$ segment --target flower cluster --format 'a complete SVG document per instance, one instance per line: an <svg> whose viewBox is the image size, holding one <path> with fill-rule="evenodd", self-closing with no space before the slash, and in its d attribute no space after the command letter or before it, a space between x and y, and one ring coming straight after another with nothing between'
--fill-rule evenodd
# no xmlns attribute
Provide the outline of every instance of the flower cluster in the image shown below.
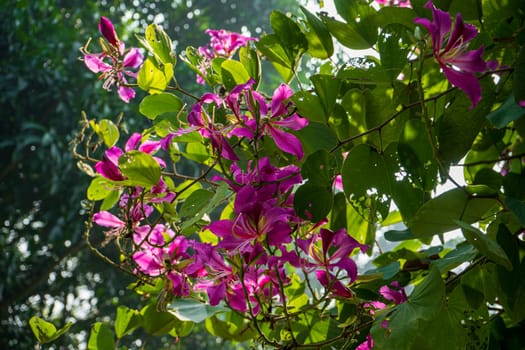
<svg viewBox="0 0 525 350"><path fill-rule="evenodd" d="M234 88L224 97L208 93L192 106L187 118L188 125L158 141L153 141L136 133L131 135L123 150L116 146L109 148L95 167L97 173L115 186L121 186L129 191L122 195L118 207L120 212L118 216L106 211L96 213L93 219L96 224L110 229L106 234L108 238L116 239L131 238L133 248L131 254L135 273L146 278L165 277L174 295L181 297L205 293L211 306L224 302L233 309L255 316L265 307L286 303L284 288L290 283L289 270L301 269L308 278L315 278L327 290L326 294L343 298L354 298L350 286L357 278L357 266L350 256L356 247L365 253L367 246L360 244L343 229L335 231L323 227L327 220L315 225L298 217L293 207L294 188L303 182L300 167L292 164L280 167L273 165L268 157L250 161L243 167L228 138L237 137L237 143L245 141L257 151L259 141L265 136L270 136L282 151L302 159L303 152L300 140L286 129L299 130L307 125L307 121L295 113L289 98L294 94L289 86L281 84L268 99L254 89L255 81L251 80ZM159 150L168 148L174 137L196 130L209 141L214 155L231 161L229 176L214 175L209 181L216 183L226 183L234 197L232 213L229 217L213 221L203 228L216 237L217 244L204 243L181 235L173 225L153 219L156 208L163 203L173 203L177 196L167 185L162 176L156 186L149 188L125 186L128 179L122 171L120 158L130 152L139 152L150 155L163 170L167 166L162 159L154 156ZM219 112L231 116L223 123L218 123L213 116Z"/></svg>
<svg viewBox="0 0 525 350"><path fill-rule="evenodd" d="M205 84L204 76L206 77L208 69L211 69L212 60L217 57L226 58L231 58L239 48L246 45L250 41L256 41L256 38L245 36L239 33L227 31L223 29L218 30L208 29L204 32L210 36L210 41L208 45L199 47L198 52L201 56L202 60L198 68L199 68L201 74L197 76L196 80L200 84Z"/></svg>
<svg viewBox="0 0 525 350"><path fill-rule="evenodd" d="M99 23L99 30L104 38L100 41L103 51L100 53L89 53L85 47L81 49L84 55L83 59L86 67L94 73L101 73L99 79L104 81L103 88L109 91L115 84L119 96L124 102L128 103L131 99L135 97L135 92L128 84L126 76L136 79L138 75L134 70L139 68L143 62L143 58L142 54L137 48L133 48L126 50L125 45L118 37L111 21L105 17L101 17Z"/></svg>

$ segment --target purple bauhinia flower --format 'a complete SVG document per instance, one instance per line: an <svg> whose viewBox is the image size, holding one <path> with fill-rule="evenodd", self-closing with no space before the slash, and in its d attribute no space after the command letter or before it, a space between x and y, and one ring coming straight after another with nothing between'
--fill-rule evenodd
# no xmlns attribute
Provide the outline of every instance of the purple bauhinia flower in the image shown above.
<svg viewBox="0 0 525 350"><path fill-rule="evenodd" d="M274 91L271 102L268 106L263 98L258 92L251 90L255 80L251 79L245 84L243 84L233 89L231 94L226 99L226 103L235 114L238 119L245 122L232 130L232 134L252 139L256 139L266 135L271 136L278 148L285 152L296 156L300 161L304 154L300 140L294 135L282 129L300 130L308 125L308 120L299 116L298 114L292 111L292 105L289 99L293 96L293 91L287 84L282 84ZM239 108L241 91L243 93L249 109L251 116L246 115L242 116L237 115Z"/></svg>
<svg viewBox="0 0 525 350"><path fill-rule="evenodd" d="M127 86L127 76L137 79L137 73L131 69L136 69L143 63L143 57L140 51L136 48L132 48L126 51L124 43L119 40L112 23L107 17L101 17L99 23L99 30L108 43L103 45L104 50L100 53L88 53L84 47L82 50L84 56L83 60L87 68L94 73L101 73L99 79L104 81L103 88L110 91L113 85L117 86L119 96L124 102L128 103L131 99L135 97L135 91L131 88Z"/></svg>
<svg viewBox="0 0 525 350"><path fill-rule="evenodd" d="M427 28L431 35L433 54L435 58L441 67L445 76L451 84L459 88L465 92L472 102L472 108L481 100L481 86L475 73L480 72L484 72L487 68L487 63L482 59L483 47L473 50L468 51L468 42L478 35L477 28L473 25L464 22L460 13L456 15L455 23L452 29L452 22L449 13L443 11L435 7L430 0L425 6L432 10L433 20L431 21L425 18L416 18L414 22Z"/></svg>

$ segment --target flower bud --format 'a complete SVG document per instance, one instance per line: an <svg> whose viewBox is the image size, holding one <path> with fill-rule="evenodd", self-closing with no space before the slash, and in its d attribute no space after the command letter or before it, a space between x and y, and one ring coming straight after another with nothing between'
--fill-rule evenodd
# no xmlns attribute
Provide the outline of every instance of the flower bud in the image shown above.
<svg viewBox="0 0 525 350"><path fill-rule="evenodd" d="M113 25L111 21L107 18L102 16L100 19L99 24L99 29L101 33L112 46L118 47L118 44L119 40L116 33Z"/></svg>

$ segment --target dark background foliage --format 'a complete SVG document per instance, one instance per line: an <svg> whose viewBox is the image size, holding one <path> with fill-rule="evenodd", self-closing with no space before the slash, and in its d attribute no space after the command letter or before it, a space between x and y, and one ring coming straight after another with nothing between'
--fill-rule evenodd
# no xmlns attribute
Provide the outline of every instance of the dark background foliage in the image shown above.
<svg viewBox="0 0 525 350"><path fill-rule="evenodd" d="M128 42L128 46L136 44L132 34L142 32L148 23L157 20L175 41L177 52L189 45L204 45L209 38L202 32L208 28L224 28L239 32L244 25L255 37L268 30L268 16L272 9L297 11L297 0L212 0L132 1L36 1L2 0L0 10L0 194L0 348L32 348L35 340L27 323L31 316L38 315L61 326L67 321L75 322L69 333L53 344L59 348L77 348L88 340L90 325L108 315L113 317L118 303L131 306L138 301L126 287L131 280L107 265L88 251L83 234L86 217L81 204L89 179L77 170L68 146L78 126L81 111L85 111L90 118L108 118L123 112L128 130L134 130L137 123L130 107L119 100L115 92L107 94L79 59L79 49L89 38L98 36L97 24L100 14L112 19L121 38ZM208 341L218 347L215 339L198 332L184 342L184 347L203 348ZM179 82L198 90L194 75L180 63L175 73ZM100 49L94 39L89 49L95 53ZM166 345L174 340L164 340Z"/></svg>

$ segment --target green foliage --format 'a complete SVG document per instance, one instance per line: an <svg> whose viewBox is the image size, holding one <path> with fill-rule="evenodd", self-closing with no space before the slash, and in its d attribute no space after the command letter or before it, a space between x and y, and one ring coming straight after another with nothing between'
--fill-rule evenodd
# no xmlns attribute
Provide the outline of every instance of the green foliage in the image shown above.
<svg viewBox="0 0 525 350"><path fill-rule="evenodd" d="M214 336L234 341L250 341L274 348L355 348L369 333L379 349L443 349L488 348L496 341L523 348L521 333L525 316L525 273L523 233L525 229L525 141L523 101L523 7L516 2L436 0L434 4L453 18L457 12L481 31L474 40L461 40L439 50L424 25L415 25L414 18L433 16L423 0L412 0L412 9L370 5L370 1L334 1L339 19L301 8L304 19L275 9L269 16L270 29L255 43L249 42L238 52L209 59L192 46L186 49L174 45L167 29L151 24L139 41L150 54L138 73L137 86L147 94L138 107L149 123L141 128L143 139L164 145L158 153L126 150L115 165L126 179L119 181L108 180L97 165L98 176L91 166L102 157L99 148L115 146L128 124L107 119L85 121L73 145L81 169L92 178L87 193L89 213L111 210L127 222L125 227L111 228L102 243L88 224L86 235L90 250L139 280L131 287L144 300L141 308L118 307L113 331L109 323L95 322L88 343L88 349L112 348L131 335L186 338L194 327L204 328ZM263 60L270 61L280 78L274 81L290 83L296 92L283 98L264 89ZM498 67L488 64L476 74L450 60L484 45L484 60L497 59ZM379 254L369 248L369 259L375 268L353 277L354 241L371 246L379 245ZM216 106L185 88L181 68L199 75L217 100ZM63 331L38 318L30 324L40 344L56 339ZM341 46L352 50L373 49L362 57L341 60ZM37 141L44 146L50 136L40 126L28 123L23 128L43 133ZM304 75L304 62L314 58L323 62ZM237 95L230 91L253 78L257 82ZM464 75L471 90L458 79L446 79L453 74ZM480 102L474 99L479 82L482 93ZM404 291L406 286L414 286L406 301ZM266 161L277 167L269 169L260 167ZM269 186L272 194L256 192ZM162 225L160 232L144 229ZM286 181L297 181L284 191ZM184 64L175 65L177 53ZM293 153L298 141L302 152ZM463 167L463 175L451 169Z"/></svg>

